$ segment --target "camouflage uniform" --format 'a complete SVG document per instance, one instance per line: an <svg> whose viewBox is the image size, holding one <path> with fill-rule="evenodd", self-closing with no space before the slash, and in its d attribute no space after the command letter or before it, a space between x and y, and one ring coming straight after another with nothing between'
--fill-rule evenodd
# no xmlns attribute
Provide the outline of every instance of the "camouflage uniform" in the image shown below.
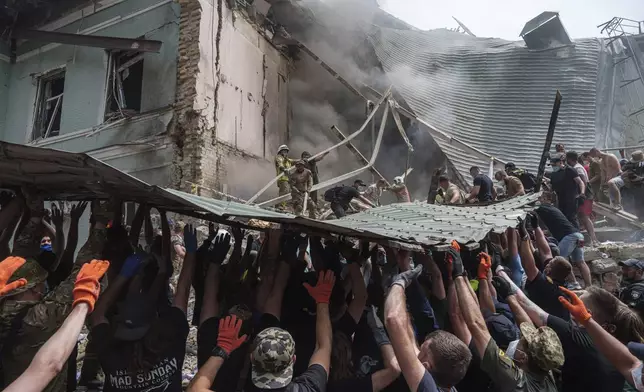
<svg viewBox="0 0 644 392"><path fill-rule="evenodd" d="M281 176L280 177L277 182L277 184L279 191L279 197L287 194L290 192L289 179L285 172L292 167L293 161L289 158L278 154L275 158L275 162L276 174ZM282 208L286 208L286 201L279 204Z"/></svg>
<svg viewBox="0 0 644 392"><path fill-rule="evenodd" d="M172 275L170 279L170 284L174 290L176 287L183 262L183 258L175 251L175 246L179 245L185 248L184 240L181 234L173 234L171 238L171 247L172 261L173 271Z"/></svg>
<svg viewBox="0 0 644 392"><path fill-rule="evenodd" d="M306 193L309 192L313 185L312 172L305 168L301 173L296 170L291 173L289 178L290 182L291 194L294 213L298 216L302 214L305 196ZM316 205L310 196L307 202L307 208L311 219L316 219Z"/></svg>
<svg viewBox="0 0 644 392"><path fill-rule="evenodd" d="M28 285L11 293L9 298L0 298L0 340L3 344L2 357L5 385L9 384L19 377L27 368L37 352L45 343L60 327L72 309L73 297L73 290L77 274L83 264L94 259L100 258L107 238L107 229L92 228L88 239L79 252L70 275L53 290L46 294L42 300L38 301L14 300L13 296L46 281L47 274L34 259L30 259L12 276L12 280L23 277L27 279ZM67 387L67 362L62 369L43 391L48 392L56 392L65 391ZM110 203L93 203L93 216L95 221L103 223ZM22 245L33 242L26 233Z"/></svg>
<svg viewBox="0 0 644 392"><path fill-rule="evenodd" d="M271 389L282 388L290 384L293 376L294 363L293 359L295 352L295 343L291 335L286 331L280 328L267 328L260 332L256 337L253 343L252 354L252 371L251 376L253 384L260 389Z"/></svg>

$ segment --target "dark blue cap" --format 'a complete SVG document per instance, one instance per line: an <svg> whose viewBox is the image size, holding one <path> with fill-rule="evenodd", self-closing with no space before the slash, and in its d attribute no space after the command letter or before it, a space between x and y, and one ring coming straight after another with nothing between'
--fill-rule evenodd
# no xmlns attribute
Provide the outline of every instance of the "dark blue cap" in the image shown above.
<svg viewBox="0 0 644 392"><path fill-rule="evenodd" d="M633 267L643 270L644 270L644 261L642 261L635 259L629 259L625 261L621 261L618 263L620 266Z"/></svg>
<svg viewBox="0 0 644 392"><path fill-rule="evenodd" d="M497 314L492 314L485 318L486 323L489 333L499 347L503 349L507 348L510 342L519 339L520 335L518 327L504 315L496 313Z"/></svg>

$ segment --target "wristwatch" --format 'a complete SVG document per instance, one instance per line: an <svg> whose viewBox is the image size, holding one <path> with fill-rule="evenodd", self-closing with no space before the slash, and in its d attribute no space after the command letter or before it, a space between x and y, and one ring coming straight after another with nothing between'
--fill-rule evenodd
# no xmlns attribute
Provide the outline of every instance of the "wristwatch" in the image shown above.
<svg viewBox="0 0 644 392"><path fill-rule="evenodd" d="M220 347L218 346L216 346L213 350L211 356L217 357L221 357L223 360L227 360L229 356L227 352Z"/></svg>

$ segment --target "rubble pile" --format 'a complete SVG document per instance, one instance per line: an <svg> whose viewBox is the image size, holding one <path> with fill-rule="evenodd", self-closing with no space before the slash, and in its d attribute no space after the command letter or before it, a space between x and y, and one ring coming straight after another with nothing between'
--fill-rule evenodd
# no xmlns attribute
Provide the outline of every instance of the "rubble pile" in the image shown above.
<svg viewBox="0 0 644 392"><path fill-rule="evenodd" d="M616 293L620 286L622 279L622 275L621 268L618 263L630 259L644 259L644 241L637 243L607 243L595 248L588 247L584 248L584 258L591 271L593 283L611 292ZM578 282L583 285L583 280L580 272L578 268L574 267L574 272Z"/></svg>

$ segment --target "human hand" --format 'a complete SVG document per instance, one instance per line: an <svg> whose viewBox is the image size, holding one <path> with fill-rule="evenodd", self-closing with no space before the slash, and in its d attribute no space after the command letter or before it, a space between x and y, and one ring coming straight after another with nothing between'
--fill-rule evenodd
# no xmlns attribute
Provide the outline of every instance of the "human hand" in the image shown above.
<svg viewBox="0 0 644 392"><path fill-rule="evenodd" d="M210 263L217 265L221 265L224 261L228 253L231 246L231 235L228 233L224 233L226 234L219 235L215 238L214 242L209 249L208 255L208 259Z"/></svg>
<svg viewBox="0 0 644 392"><path fill-rule="evenodd" d="M287 263L291 263L297 260L297 251L299 247L300 241L297 234L292 232L285 232L282 234L281 255L282 259Z"/></svg>
<svg viewBox="0 0 644 392"><path fill-rule="evenodd" d="M130 278L137 274L143 263L142 262L144 258L144 254L138 253L134 253L127 257L119 273L119 275L126 278Z"/></svg>
<svg viewBox="0 0 644 392"><path fill-rule="evenodd" d="M460 246L454 239L446 253L446 262L451 263L452 269L452 275L454 278L465 275L465 272L462 259L460 255Z"/></svg>
<svg viewBox="0 0 644 392"><path fill-rule="evenodd" d="M242 325L242 320L238 319L236 315L230 315L221 319L219 323L219 332L217 342L217 346L229 355L236 349L240 347L247 339L247 335L239 336Z"/></svg>
<svg viewBox="0 0 644 392"><path fill-rule="evenodd" d="M249 257L251 251L255 240L254 236L251 234L249 234L246 239L246 246L244 256L244 258Z"/></svg>
<svg viewBox="0 0 644 392"><path fill-rule="evenodd" d="M84 212L88 204L88 202L87 201L83 201L71 206L70 217L71 219L76 221L80 220L80 219Z"/></svg>
<svg viewBox="0 0 644 392"><path fill-rule="evenodd" d="M110 264L108 261L92 260L91 262L83 265L77 276L73 292L73 299L74 297L73 307L80 303L88 303L90 313L94 308L94 306L100 292L100 285L99 281L107 270Z"/></svg>
<svg viewBox="0 0 644 392"><path fill-rule="evenodd" d="M492 277L492 284L496 290L500 298L504 300L509 296L517 294L517 288L509 283L505 278L498 276Z"/></svg>
<svg viewBox="0 0 644 392"><path fill-rule="evenodd" d="M7 283L10 279L14 272L18 270L21 266L25 264L26 260L21 257L10 256L3 260L0 264L0 297L14 290L24 286L28 283L26 279L22 278L8 284Z"/></svg>
<svg viewBox="0 0 644 392"><path fill-rule="evenodd" d="M324 303L328 304L329 302L332 291L335 281L335 274L330 270L319 272L319 277L316 286L314 287L306 283L303 284L309 293L315 300L317 304Z"/></svg>
<svg viewBox="0 0 644 392"><path fill-rule="evenodd" d="M184 240L185 248L187 253L196 253L197 247L197 237L196 230L192 224L187 224L184 228Z"/></svg>
<svg viewBox="0 0 644 392"><path fill-rule="evenodd" d="M399 285L405 289L410 285L412 281L416 279L422 273L423 267L420 263L414 267L416 268L398 274L393 277L390 286L391 288L395 285Z"/></svg>
<svg viewBox="0 0 644 392"><path fill-rule="evenodd" d="M52 216L51 214L52 222L55 227L59 227L63 226L64 215L63 212L63 207L62 203L59 203L59 205L52 203Z"/></svg>
<svg viewBox="0 0 644 392"><path fill-rule="evenodd" d="M585 305L575 293L565 288L560 286L560 290L566 294L570 299L570 301L563 297L564 296L559 296L558 298L561 304L568 310L575 320L579 322L580 324L585 325L588 323L592 316L585 306Z"/></svg>
<svg viewBox="0 0 644 392"><path fill-rule="evenodd" d="M538 215L534 212L532 212L527 215L527 219L530 219L530 225L534 231L536 229L539 227L539 220Z"/></svg>
<svg viewBox="0 0 644 392"><path fill-rule="evenodd" d="M236 244L241 244L242 243L244 234L244 230L239 227L231 227L231 231Z"/></svg>
<svg viewBox="0 0 644 392"><path fill-rule="evenodd" d="M478 254L479 262L477 278L480 279L487 279L488 273L490 271L492 264L491 257L486 253L482 252Z"/></svg>
<svg viewBox="0 0 644 392"><path fill-rule="evenodd" d="M519 239L522 241L528 240L529 239L529 235L526 226L526 220L519 218L518 219L519 223L517 227L519 235Z"/></svg>

